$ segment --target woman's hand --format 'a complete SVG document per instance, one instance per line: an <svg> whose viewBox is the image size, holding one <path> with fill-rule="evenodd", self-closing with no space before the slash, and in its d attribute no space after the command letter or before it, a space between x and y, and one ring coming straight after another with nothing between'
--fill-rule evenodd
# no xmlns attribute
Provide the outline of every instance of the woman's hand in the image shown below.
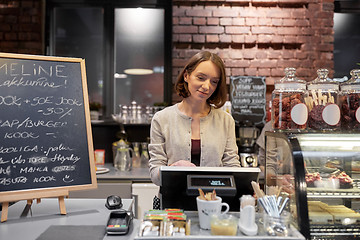
<svg viewBox="0 0 360 240"><path fill-rule="evenodd" d="M189 161L184 160L180 160L178 161L177 161L170 165L171 166L178 166L191 167L195 167L197 166Z"/></svg>

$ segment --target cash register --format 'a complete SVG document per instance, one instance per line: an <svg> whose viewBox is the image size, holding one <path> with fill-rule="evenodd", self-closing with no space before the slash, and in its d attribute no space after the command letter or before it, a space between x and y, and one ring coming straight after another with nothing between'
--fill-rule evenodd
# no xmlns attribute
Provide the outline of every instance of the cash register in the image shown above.
<svg viewBox="0 0 360 240"><path fill-rule="evenodd" d="M215 190L218 196L222 198L224 202L228 203L230 207L230 211L239 211L240 207L239 198L243 195L253 195L253 190L251 185L251 181L257 181L260 172L260 168L248 167L237 168L231 167L184 167L162 166L160 168L160 178L161 184L160 189L161 209L172 208L178 208L190 211L197 211L196 198L199 194L198 188L201 188L205 193Z"/></svg>

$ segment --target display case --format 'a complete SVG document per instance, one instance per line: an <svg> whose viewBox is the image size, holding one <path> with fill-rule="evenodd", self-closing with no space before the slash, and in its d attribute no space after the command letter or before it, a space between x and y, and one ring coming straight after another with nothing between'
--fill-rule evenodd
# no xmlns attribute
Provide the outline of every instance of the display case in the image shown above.
<svg viewBox="0 0 360 240"><path fill-rule="evenodd" d="M281 187L281 194L290 196L289 210L293 217L293 223L307 239L360 239L360 134L350 133L306 132L302 133L286 132L266 132L265 136L266 150L265 185L265 191L271 186Z"/></svg>

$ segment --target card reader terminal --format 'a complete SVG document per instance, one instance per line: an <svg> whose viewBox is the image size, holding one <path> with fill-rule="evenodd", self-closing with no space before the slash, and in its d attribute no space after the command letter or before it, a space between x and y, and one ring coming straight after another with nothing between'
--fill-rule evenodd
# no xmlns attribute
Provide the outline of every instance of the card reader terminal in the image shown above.
<svg viewBox="0 0 360 240"><path fill-rule="evenodd" d="M119 210L121 211L114 211L110 213L110 216L107 225L106 230L107 234L112 235L124 235L128 233L131 222L133 217L132 218L132 213L124 210Z"/></svg>

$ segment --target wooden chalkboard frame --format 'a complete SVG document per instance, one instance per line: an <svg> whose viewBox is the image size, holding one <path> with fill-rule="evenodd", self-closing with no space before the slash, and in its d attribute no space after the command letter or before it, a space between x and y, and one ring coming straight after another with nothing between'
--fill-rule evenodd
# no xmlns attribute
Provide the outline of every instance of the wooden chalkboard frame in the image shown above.
<svg viewBox="0 0 360 240"><path fill-rule="evenodd" d="M80 58L69 58L49 56L19 54L7 53L0 53L0 58L20 60L48 61L74 63L79 63L80 67L80 70L83 99L83 104L85 116L85 123L79 123L81 124L85 124L87 140L88 153L89 165L90 169L85 169L90 171L90 178L91 183L80 185L62 186L46 188L18 190L1 192L0 188L0 203L3 203L3 209L1 221L6 220L7 212L8 203L13 201L26 200L30 201L32 199L37 199L49 197L59 197L60 205L60 210L62 214L66 214L63 203L64 196L67 198L69 191L92 189L97 188L97 183L95 166L93 145L91 128L91 124L89 106L89 101L87 89L87 82L86 75L85 60Z"/></svg>
<svg viewBox="0 0 360 240"><path fill-rule="evenodd" d="M232 115L236 123L240 125L248 122L255 126L262 126L265 124L266 112L266 78L263 76L230 76L230 93L229 95L231 103L232 103L231 110ZM245 108L245 111L250 111L247 113L239 112L239 108L244 107L253 107L256 106L255 111L257 112ZM252 97L252 94L257 94L262 97ZM255 103L251 102L255 99L257 102ZM238 102L239 100L245 103ZM257 88L253 89L255 85Z"/></svg>

